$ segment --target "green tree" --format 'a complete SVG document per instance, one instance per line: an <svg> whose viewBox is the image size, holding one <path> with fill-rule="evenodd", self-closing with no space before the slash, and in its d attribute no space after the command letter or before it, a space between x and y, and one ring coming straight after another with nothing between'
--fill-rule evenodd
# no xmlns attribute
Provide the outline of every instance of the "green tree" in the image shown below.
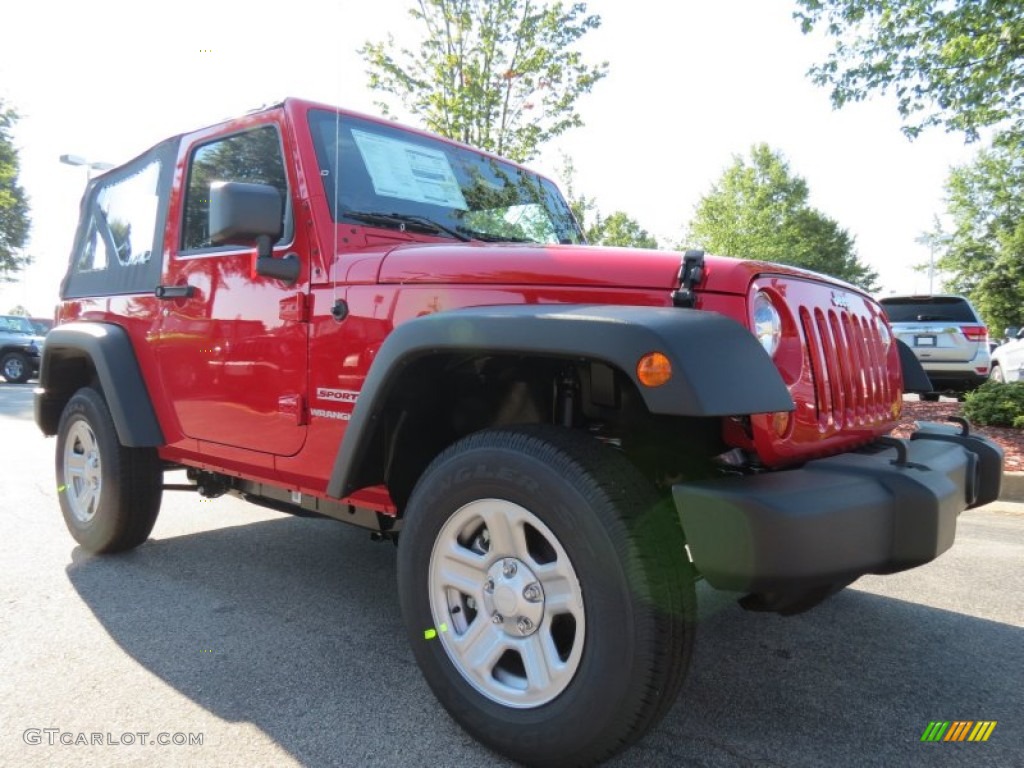
<svg viewBox="0 0 1024 768"><path fill-rule="evenodd" d="M940 246L942 254L937 264L950 276L945 285L951 291L968 295L982 314L993 334L999 334L1005 327L1024 325L1024 148L1018 146L1001 145L981 152L973 162L952 170L946 184L948 216L953 225L951 233L935 232L928 235Z"/></svg>
<svg viewBox="0 0 1024 768"><path fill-rule="evenodd" d="M595 222L585 231L588 242L598 245L656 249L658 245L657 240L641 227L637 221L622 211L616 211L606 217L602 217L598 212L595 216Z"/></svg>
<svg viewBox="0 0 1024 768"><path fill-rule="evenodd" d="M764 260L787 264L831 275L873 291L878 275L859 261L854 250L854 238L834 220L808 205L809 190L805 180L793 174L783 156L763 144L752 147L749 162L738 155L721 178L699 202L689 226L689 241L708 251L739 257Z"/></svg>
<svg viewBox="0 0 1024 768"><path fill-rule="evenodd" d="M534 158L541 144L583 123L576 109L576 101L607 74L607 62L590 66L572 46L586 33L600 25L600 17L586 14L586 4L578 1L566 7L560 2L549 4L533 0L419 0L409 11L424 33L418 48L395 50L393 36L385 42L368 42L359 50L368 66L369 88L396 98L431 131L521 162ZM385 100L377 103L387 115L392 106Z"/></svg>
<svg viewBox="0 0 1024 768"><path fill-rule="evenodd" d="M29 235L30 221L28 199L18 180L20 163L17 151L13 144L11 131L18 118L17 113L0 101L0 280L9 281L13 279L13 275L31 262L31 257L21 251Z"/></svg>
<svg viewBox="0 0 1024 768"><path fill-rule="evenodd" d="M837 107L864 99L871 91L894 91L907 136L914 137L927 127L942 124L948 131L963 132L970 141L978 138L979 129L993 125L1005 129L1004 141L1019 141L1024 134L1024 0L796 0L800 8L794 15L805 33L819 27L836 43L825 62L812 68L809 73L817 84L830 86L833 104Z"/></svg>

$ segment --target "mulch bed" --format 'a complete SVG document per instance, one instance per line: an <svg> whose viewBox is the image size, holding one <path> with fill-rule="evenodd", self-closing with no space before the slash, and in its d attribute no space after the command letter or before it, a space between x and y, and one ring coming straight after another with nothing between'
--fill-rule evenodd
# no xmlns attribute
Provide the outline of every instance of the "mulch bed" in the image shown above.
<svg viewBox="0 0 1024 768"><path fill-rule="evenodd" d="M897 436L906 437L912 431L915 421L943 421L950 416L963 416L961 403L952 401L925 402L914 399L905 399L900 423L894 432ZM1024 430L1008 428L972 426L972 432L984 435L996 442L1004 449L1005 455L1004 469L1008 472L1024 472Z"/></svg>

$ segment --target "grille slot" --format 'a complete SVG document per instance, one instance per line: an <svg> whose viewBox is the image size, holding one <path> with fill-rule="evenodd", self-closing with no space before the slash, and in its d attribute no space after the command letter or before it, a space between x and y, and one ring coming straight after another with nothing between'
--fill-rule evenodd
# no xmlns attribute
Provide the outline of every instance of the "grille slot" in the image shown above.
<svg viewBox="0 0 1024 768"><path fill-rule="evenodd" d="M876 319L861 317L850 312L800 306L798 314L807 347L816 398L816 412L820 430L830 432L849 427L866 425L888 418L891 397L882 339Z"/></svg>

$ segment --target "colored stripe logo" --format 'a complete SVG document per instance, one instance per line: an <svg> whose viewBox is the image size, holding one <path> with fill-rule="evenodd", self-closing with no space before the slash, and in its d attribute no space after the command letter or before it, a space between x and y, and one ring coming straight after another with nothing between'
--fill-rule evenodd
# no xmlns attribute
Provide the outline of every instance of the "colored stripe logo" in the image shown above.
<svg viewBox="0 0 1024 768"><path fill-rule="evenodd" d="M931 721L922 734L920 741L925 742L961 742L966 741L977 742L988 741L998 721Z"/></svg>

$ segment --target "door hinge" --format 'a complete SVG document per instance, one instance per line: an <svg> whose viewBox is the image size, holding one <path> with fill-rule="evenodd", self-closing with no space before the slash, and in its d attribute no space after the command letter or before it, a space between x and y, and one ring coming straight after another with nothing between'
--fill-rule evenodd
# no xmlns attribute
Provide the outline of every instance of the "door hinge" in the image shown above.
<svg viewBox="0 0 1024 768"><path fill-rule="evenodd" d="M278 397L278 409L280 413L293 415L296 426L302 426L308 424L308 416L304 398L301 394L290 394Z"/></svg>
<svg viewBox="0 0 1024 768"><path fill-rule="evenodd" d="M299 322L308 322L308 303L306 294L303 292L299 292L279 301L279 319L284 321Z"/></svg>

